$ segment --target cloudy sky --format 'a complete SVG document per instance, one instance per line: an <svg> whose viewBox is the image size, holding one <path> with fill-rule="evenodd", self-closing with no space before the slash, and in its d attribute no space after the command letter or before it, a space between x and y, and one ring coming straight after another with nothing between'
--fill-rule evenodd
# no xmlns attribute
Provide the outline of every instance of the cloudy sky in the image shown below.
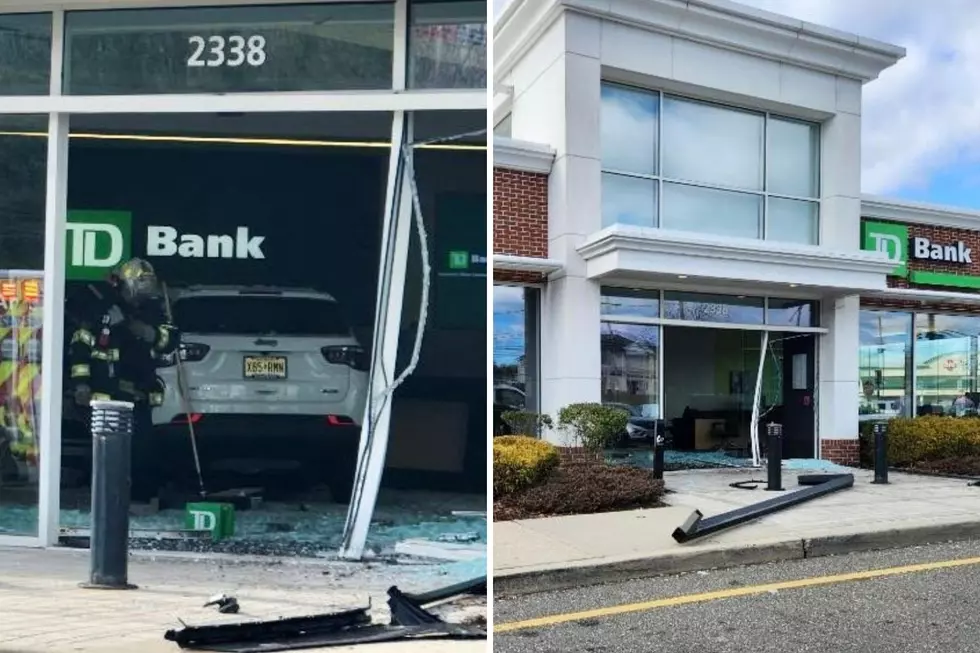
<svg viewBox="0 0 980 653"><path fill-rule="evenodd" d="M746 4L906 47L907 57L865 88L863 138L863 186L865 192L980 209L980 2L975 0L741 0ZM509 0L493 0L497 15Z"/></svg>

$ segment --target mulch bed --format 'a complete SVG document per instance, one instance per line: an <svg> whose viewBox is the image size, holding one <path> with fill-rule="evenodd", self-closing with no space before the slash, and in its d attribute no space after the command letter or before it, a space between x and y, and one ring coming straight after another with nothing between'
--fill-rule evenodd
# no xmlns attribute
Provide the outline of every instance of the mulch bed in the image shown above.
<svg viewBox="0 0 980 653"><path fill-rule="evenodd" d="M968 456L918 462L908 467L909 471L915 471L964 477L980 477L980 456Z"/></svg>
<svg viewBox="0 0 980 653"><path fill-rule="evenodd" d="M575 461L563 460L561 466L542 484L496 499L494 503L494 521L502 521L564 515L600 513L645 508L656 508L664 505L661 501L664 491L663 481L654 479L651 471L625 466L611 466L599 461Z"/></svg>

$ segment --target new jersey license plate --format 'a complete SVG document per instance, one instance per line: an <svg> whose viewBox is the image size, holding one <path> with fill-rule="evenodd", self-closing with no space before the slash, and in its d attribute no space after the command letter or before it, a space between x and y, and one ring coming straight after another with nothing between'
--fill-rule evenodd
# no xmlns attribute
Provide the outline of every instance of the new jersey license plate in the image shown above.
<svg viewBox="0 0 980 653"><path fill-rule="evenodd" d="M286 357L278 356L246 356L244 359L244 376L248 379L283 379L287 378L287 361Z"/></svg>

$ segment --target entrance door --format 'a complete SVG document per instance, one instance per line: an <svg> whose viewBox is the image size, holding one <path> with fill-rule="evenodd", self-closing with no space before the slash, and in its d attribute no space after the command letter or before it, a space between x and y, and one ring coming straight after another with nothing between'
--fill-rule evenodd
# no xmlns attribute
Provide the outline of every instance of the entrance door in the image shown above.
<svg viewBox="0 0 980 653"><path fill-rule="evenodd" d="M783 458L813 458L815 454L815 415L814 411L815 361L815 349L816 337L811 334L790 336L782 342L783 360Z"/></svg>

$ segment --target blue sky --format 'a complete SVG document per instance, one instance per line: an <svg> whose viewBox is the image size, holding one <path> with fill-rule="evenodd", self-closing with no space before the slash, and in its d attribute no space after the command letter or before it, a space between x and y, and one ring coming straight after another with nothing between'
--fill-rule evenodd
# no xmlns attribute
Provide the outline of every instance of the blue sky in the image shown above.
<svg viewBox="0 0 980 653"><path fill-rule="evenodd" d="M975 0L742 0L744 4L902 46L908 51L907 57L864 88L862 150L862 183L864 192L916 201L980 209L980 2ZM494 10L498 16L508 0L494 0Z"/></svg>

